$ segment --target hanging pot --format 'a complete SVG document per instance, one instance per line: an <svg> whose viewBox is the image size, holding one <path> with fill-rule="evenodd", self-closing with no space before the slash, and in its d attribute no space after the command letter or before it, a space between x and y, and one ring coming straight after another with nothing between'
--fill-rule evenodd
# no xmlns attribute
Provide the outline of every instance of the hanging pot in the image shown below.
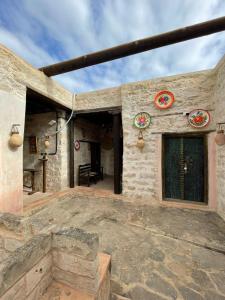
<svg viewBox="0 0 225 300"><path fill-rule="evenodd" d="M22 136L18 133L20 132L12 132L9 140L9 145L14 148L20 147L22 145L23 141Z"/></svg>
<svg viewBox="0 0 225 300"><path fill-rule="evenodd" d="M220 129L219 131L218 129L215 139L216 144L220 146L225 145L225 137L224 130Z"/></svg>
<svg viewBox="0 0 225 300"><path fill-rule="evenodd" d="M145 144L145 140L144 142L142 131L140 131L138 138L138 140L136 145L139 149L143 149Z"/></svg>

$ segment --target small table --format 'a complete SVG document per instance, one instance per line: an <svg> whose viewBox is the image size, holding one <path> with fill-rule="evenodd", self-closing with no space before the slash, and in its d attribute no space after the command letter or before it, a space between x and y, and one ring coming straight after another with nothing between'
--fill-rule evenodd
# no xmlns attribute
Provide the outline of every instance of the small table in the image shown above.
<svg viewBox="0 0 225 300"><path fill-rule="evenodd" d="M35 182L34 184L35 173L39 171L38 170L32 169L31 169L27 168L29 169L25 169L22 171L30 172L31 174L31 186L29 186L23 185L25 186L32 189L32 191L27 194L30 195L35 193Z"/></svg>

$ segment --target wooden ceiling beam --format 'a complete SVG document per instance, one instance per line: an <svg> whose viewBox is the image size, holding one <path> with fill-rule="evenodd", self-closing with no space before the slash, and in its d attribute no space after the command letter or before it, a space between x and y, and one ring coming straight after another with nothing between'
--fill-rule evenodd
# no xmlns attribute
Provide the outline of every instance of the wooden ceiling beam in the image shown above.
<svg viewBox="0 0 225 300"><path fill-rule="evenodd" d="M212 20L181 28L161 34L127 43L100 51L92 53L62 62L40 68L39 70L43 71L47 76L53 76L87 67L110 61L124 57L147 51L169 45L208 35L225 30L225 17L220 17Z"/></svg>

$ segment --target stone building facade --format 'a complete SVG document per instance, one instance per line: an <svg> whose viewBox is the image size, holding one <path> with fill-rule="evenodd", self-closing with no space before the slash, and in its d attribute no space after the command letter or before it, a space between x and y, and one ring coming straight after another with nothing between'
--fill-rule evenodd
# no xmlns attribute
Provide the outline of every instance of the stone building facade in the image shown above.
<svg viewBox="0 0 225 300"><path fill-rule="evenodd" d="M225 122L225 102L223 98L225 91L225 61L224 57L214 69L203 71L126 84L119 87L79 94L75 98L75 112L115 109L121 109L123 134L123 172L122 183L123 189L122 193L136 201L140 198L144 198L151 202L159 201L163 204L162 184L162 142L164 134L190 133L199 131L190 127L187 121L186 113L194 109L199 108L209 111L211 116L211 121L209 126L200 131L205 134L207 141L208 171L208 208L215 210L225 219L225 146L220 147L215 144L214 139L218 122ZM3 46L0 46L0 126L1 130L0 141L0 210L18 213L22 211L23 201L23 147L13 151L8 147L8 140L12 124L20 124L21 134L24 130L26 98L26 89L29 88L45 96L66 109L71 109L73 95L50 78L46 77L43 73L35 69ZM48 186L51 190L67 188L69 184L69 161L68 130L59 133L59 151L56 157L52 157L49 166L50 177L48 181ZM145 146L143 150L137 149L136 144L139 132L133 125L133 118L140 111L146 111L151 115L152 119L150 127L144 131ZM175 103L170 109L163 111L156 109L154 105L154 96L161 90L171 90L175 96ZM75 138L80 138L81 134L78 124L75 130ZM82 156L75 159L75 167L83 160ZM61 118L60 123L66 123L65 119ZM82 155L87 155L87 148ZM24 147L26 147L26 140L24 140ZM103 154L108 158L110 154Z"/></svg>

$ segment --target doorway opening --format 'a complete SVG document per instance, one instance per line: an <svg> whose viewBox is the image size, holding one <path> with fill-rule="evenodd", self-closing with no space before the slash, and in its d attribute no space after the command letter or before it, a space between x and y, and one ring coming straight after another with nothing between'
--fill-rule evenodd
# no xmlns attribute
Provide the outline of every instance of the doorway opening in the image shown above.
<svg viewBox="0 0 225 300"><path fill-rule="evenodd" d="M207 203L207 168L207 147L205 134L188 134L186 135L165 135L163 138L163 180L163 195L164 200L170 200L187 201L203 203Z"/></svg>
<svg viewBox="0 0 225 300"><path fill-rule="evenodd" d="M75 185L86 186L91 186L92 188L108 190L118 194L122 193L122 166L123 144L121 112L119 111L85 111L76 113L74 130L75 134L74 141L79 145L75 151L74 159L75 165Z"/></svg>
<svg viewBox="0 0 225 300"><path fill-rule="evenodd" d="M59 160L58 157L58 135L52 135L60 126L62 112L66 112L63 107L47 97L38 93L31 89L27 88L26 101L25 127L24 132L23 163L23 181L24 203L24 207L32 201L35 201L55 191L58 191L61 187L61 180L57 165Z"/></svg>

